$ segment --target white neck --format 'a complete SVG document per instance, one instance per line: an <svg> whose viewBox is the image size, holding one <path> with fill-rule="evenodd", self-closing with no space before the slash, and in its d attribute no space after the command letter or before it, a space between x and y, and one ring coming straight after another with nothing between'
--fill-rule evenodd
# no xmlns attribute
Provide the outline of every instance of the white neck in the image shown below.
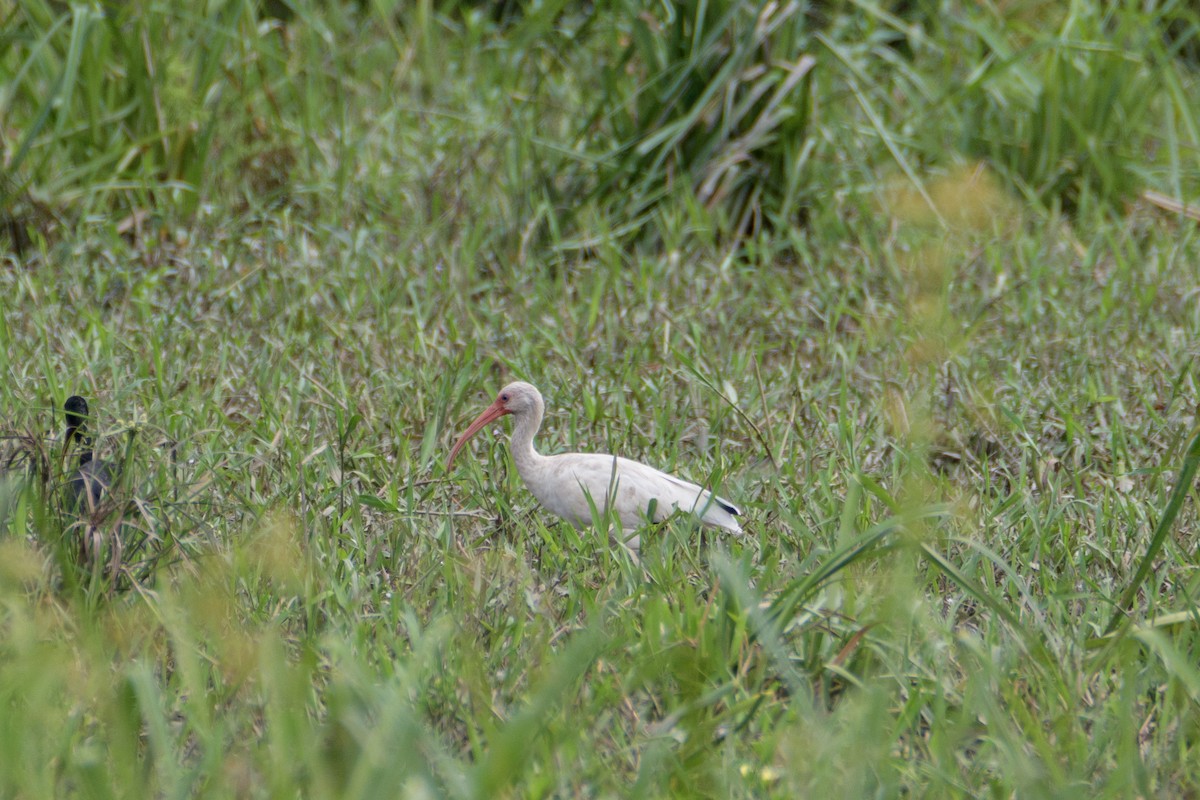
<svg viewBox="0 0 1200 800"><path fill-rule="evenodd" d="M531 469L538 467L545 461L545 457L539 454L533 446L533 439L540 428L544 414L544 406L539 396L534 407L523 413L514 415L514 426L510 445L512 454L519 473L523 476L527 475Z"/></svg>

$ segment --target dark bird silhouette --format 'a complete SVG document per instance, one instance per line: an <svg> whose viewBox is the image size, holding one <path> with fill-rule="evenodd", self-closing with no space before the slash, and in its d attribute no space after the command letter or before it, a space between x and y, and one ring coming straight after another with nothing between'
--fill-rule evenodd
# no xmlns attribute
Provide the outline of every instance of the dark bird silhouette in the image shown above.
<svg viewBox="0 0 1200 800"><path fill-rule="evenodd" d="M73 443L79 443L79 467L71 474L67 484L71 498L76 508L94 510L99 504L105 492L111 488L115 472L106 461L95 459L92 438L87 434L88 404L83 397L75 395L68 398L64 405L66 424L66 433L64 447L64 456Z"/></svg>

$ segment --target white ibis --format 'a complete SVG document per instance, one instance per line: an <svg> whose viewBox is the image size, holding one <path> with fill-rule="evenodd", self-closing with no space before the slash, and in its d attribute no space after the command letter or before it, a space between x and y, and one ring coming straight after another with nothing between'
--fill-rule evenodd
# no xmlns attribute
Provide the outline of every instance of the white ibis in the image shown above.
<svg viewBox="0 0 1200 800"><path fill-rule="evenodd" d="M605 512L611 505L625 533L627 546L636 551L639 542L632 532L647 521L659 522L679 510L694 513L704 525L739 534L743 532L735 517L741 513L733 504L698 486L637 462L611 455L574 453L551 456L540 455L533 447L533 439L543 421L544 403L540 393L532 384L516 381L504 387L491 405L480 414L461 435L451 451L447 464L448 470L458 453L470 438L491 422L510 413L515 419L510 445L518 473L535 498L550 511L579 528L592 522L592 505Z"/></svg>

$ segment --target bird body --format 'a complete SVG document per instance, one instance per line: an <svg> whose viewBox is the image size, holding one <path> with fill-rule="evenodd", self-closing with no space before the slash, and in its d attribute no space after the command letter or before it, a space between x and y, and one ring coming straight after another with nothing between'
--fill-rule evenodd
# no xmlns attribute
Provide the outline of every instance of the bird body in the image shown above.
<svg viewBox="0 0 1200 800"><path fill-rule="evenodd" d="M84 398L75 395L68 398L64 405L66 424L64 455L73 442L78 442L80 447L79 466L70 476L67 483L72 501L77 508L92 510L98 506L104 493L112 486L113 474L106 462L95 459L91 437L87 435L88 404Z"/></svg>
<svg viewBox="0 0 1200 800"><path fill-rule="evenodd" d="M106 463L91 458L84 462L82 454L79 468L72 473L68 484L71 495L77 505L81 508L93 509L99 505L104 493L112 486L113 477Z"/></svg>
<svg viewBox="0 0 1200 800"><path fill-rule="evenodd" d="M593 521L592 507L606 513L611 509L625 533L631 533L644 523L662 521L677 511L691 512L702 524L736 534L743 532L735 517L741 513L736 506L699 486L635 461L611 455L572 453L550 456L539 454L533 446L533 439L543 420L544 404L540 391L528 383L515 382L502 389L497 398L463 433L451 451L448 467L468 440L490 422L504 415L513 414L515 422L510 445L518 473L535 498L551 512L578 527L584 527ZM636 548L636 539L629 539L629 545Z"/></svg>

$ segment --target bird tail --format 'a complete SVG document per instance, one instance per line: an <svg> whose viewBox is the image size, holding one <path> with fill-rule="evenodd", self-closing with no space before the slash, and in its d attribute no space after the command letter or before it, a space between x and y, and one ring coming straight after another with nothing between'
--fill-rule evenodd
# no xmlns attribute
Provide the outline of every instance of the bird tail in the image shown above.
<svg viewBox="0 0 1200 800"><path fill-rule="evenodd" d="M741 510L730 502L710 492L705 492L701 497L697 509L703 522L723 529L734 535L740 535L743 531L736 518L741 514Z"/></svg>

